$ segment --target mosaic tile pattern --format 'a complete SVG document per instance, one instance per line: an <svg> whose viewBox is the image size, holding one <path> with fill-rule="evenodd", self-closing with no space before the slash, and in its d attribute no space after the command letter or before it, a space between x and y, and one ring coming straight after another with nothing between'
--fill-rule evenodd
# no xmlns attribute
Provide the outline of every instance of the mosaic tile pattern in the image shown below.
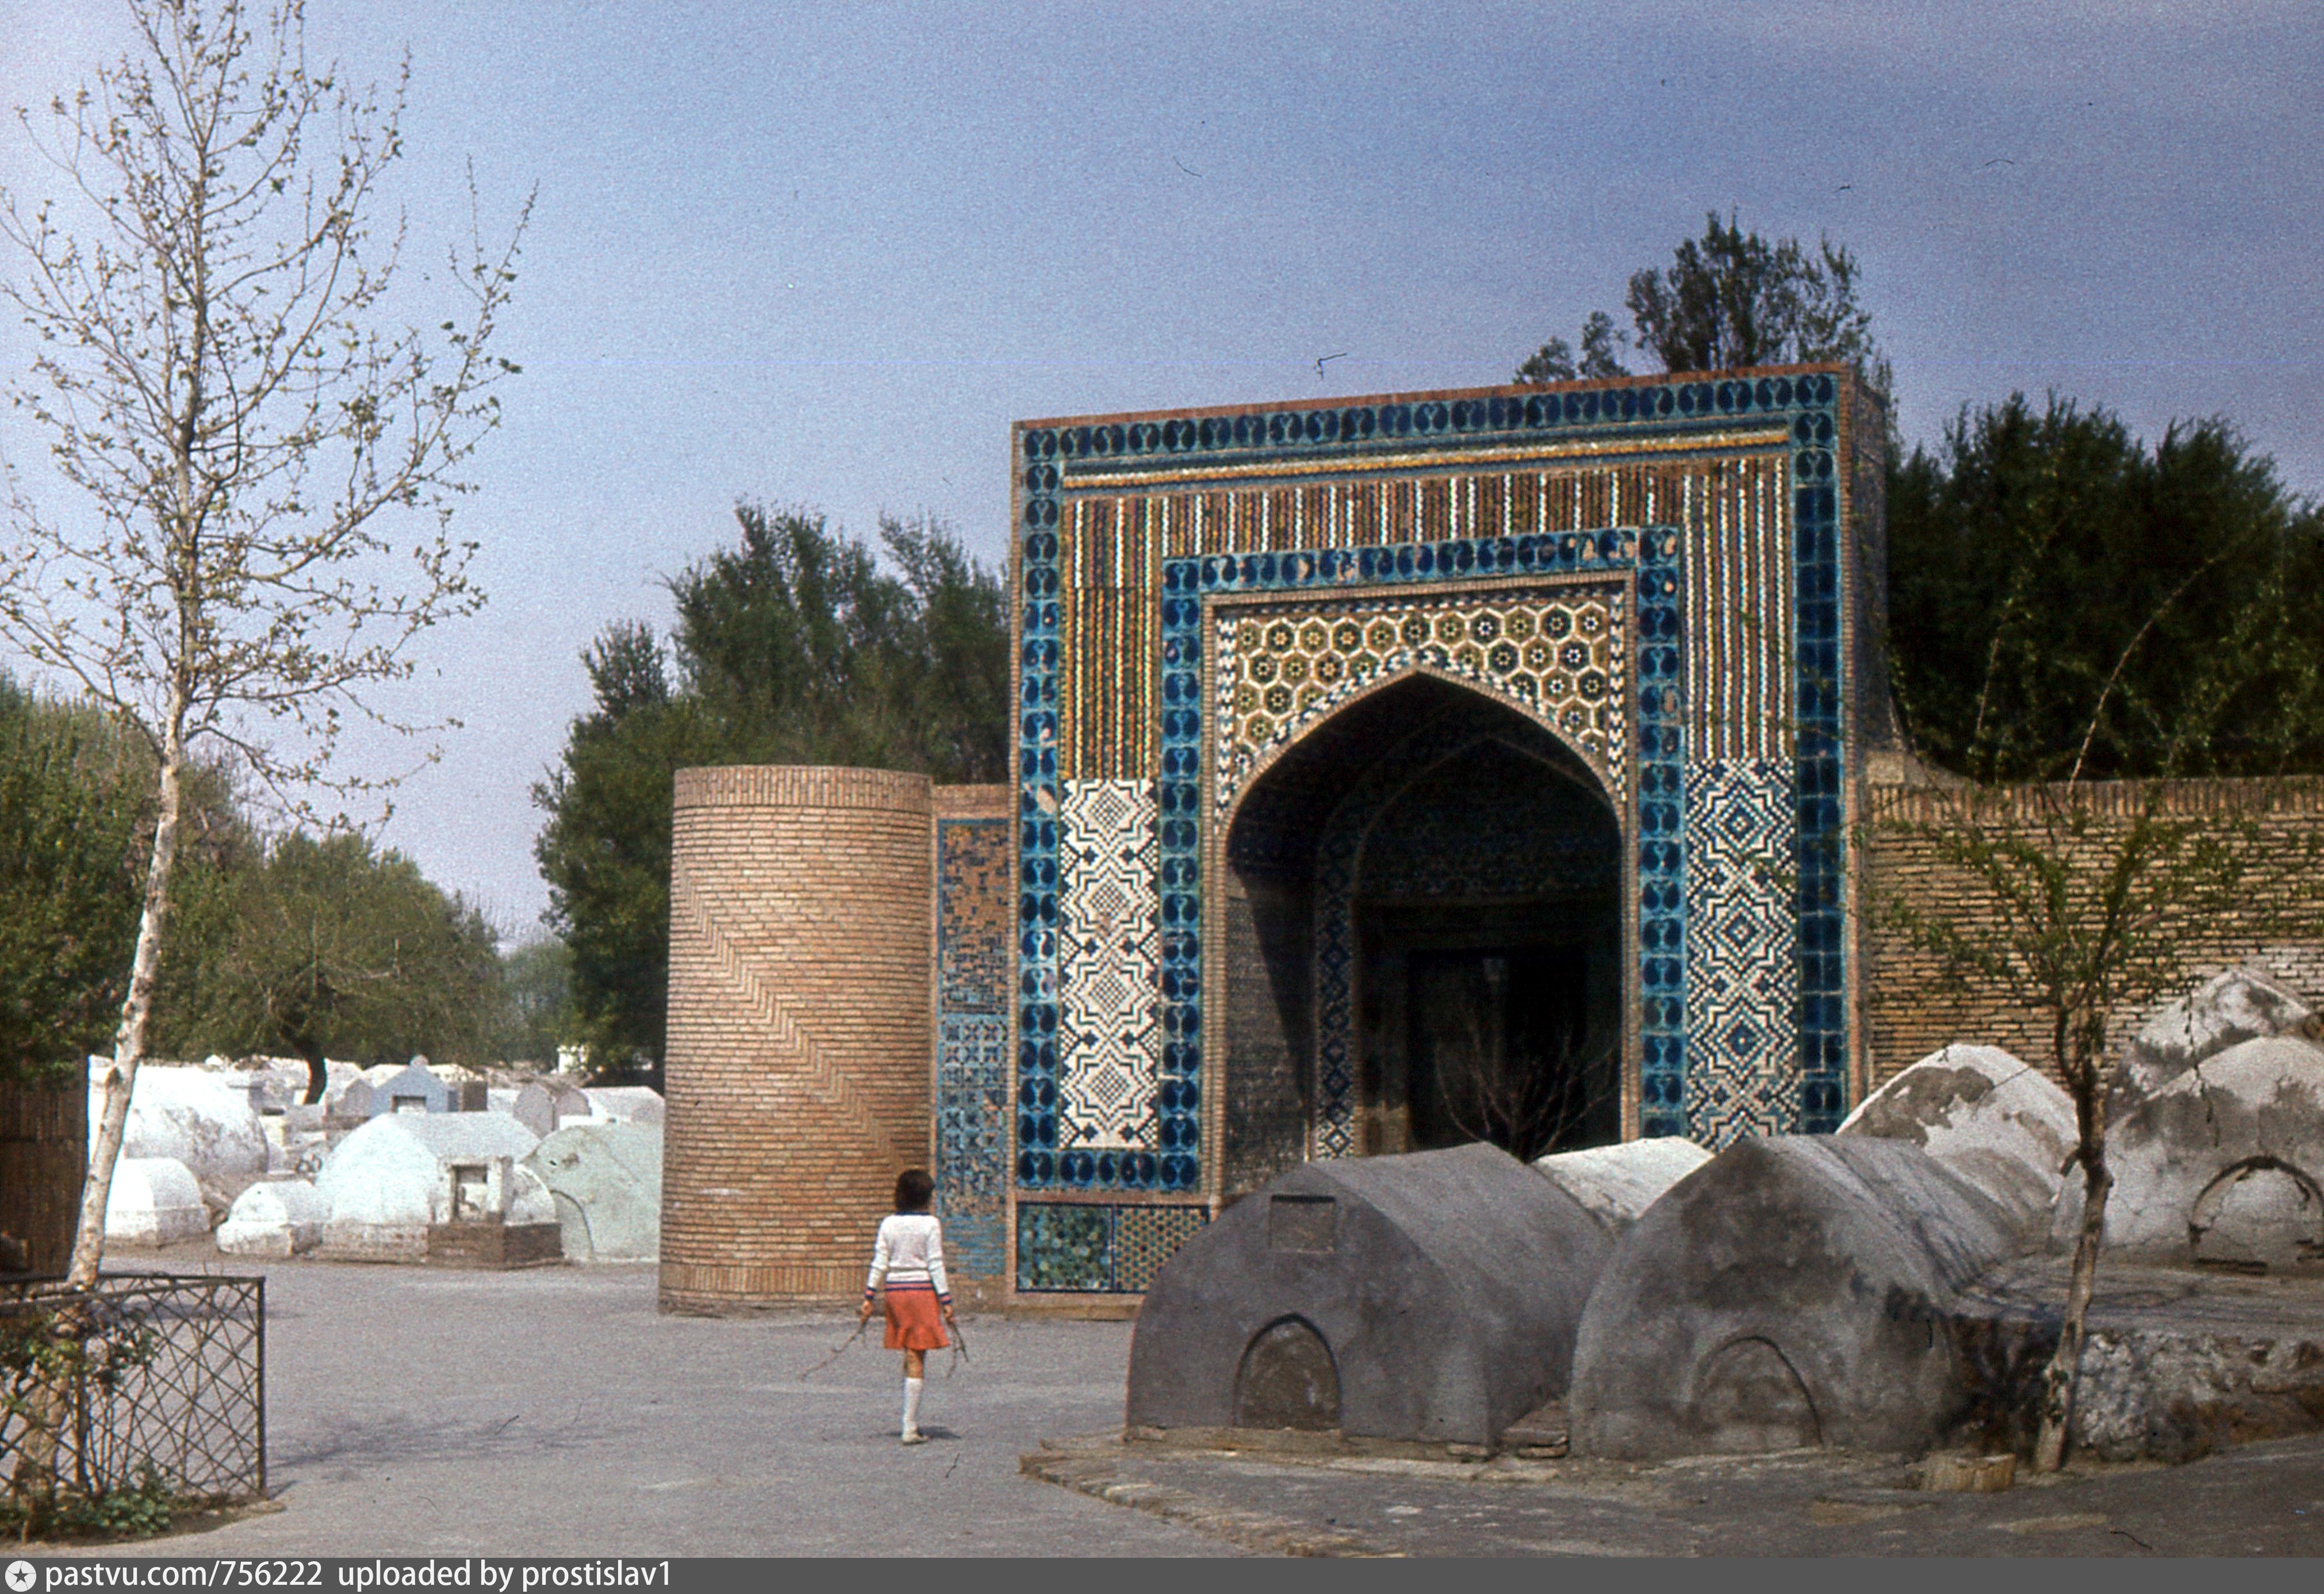
<svg viewBox="0 0 2324 1594"><path fill-rule="evenodd" d="M1156 817L1151 781L1093 779L1065 781L1060 816L1062 863L1059 1045L1062 1061L1058 1138L1060 1147L1152 1151L1157 1132L1155 1104L1161 1046Z"/></svg>
<svg viewBox="0 0 2324 1594"><path fill-rule="evenodd" d="M1009 920L1011 837L1007 821L996 819L944 819L936 822L939 1004L945 1011L1007 1015L1011 969Z"/></svg>
<svg viewBox="0 0 2324 1594"><path fill-rule="evenodd" d="M1202 1207L1139 1206L1116 1209L1113 1256L1113 1288L1123 1293L1144 1293L1176 1251L1205 1226L1208 1212Z"/></svg>
<svg viewBox="0 0 2324 1594"><path fill-rule="evenodd" d="M1007 1135L1010 1090L1008 1048L1008 1004L1010 835L1007 821L943 819L936 823L937 950L936 1211L945 1222L949 1262L963 1277L999 1277L1006 1273Z"/></svg>
<svg viewBox="0 0 2324 1594"><path fill-rule="evenodd" d="M1156 675L1154 666L1157 602L1150 586L1093 585L1069 576L1063 586L1063 635L1072 641L1069 666L1060 670L1059 773L1065 779L1149 779L1153 776Z"/></svg>
<svg viewBox="0 0 2324 1594"><path fill-rule="evenodd" d="M1684 1129L1688 1066L1684 695L1744 694L1759 728L1699 749L1698 756L1795 756L1800 1128L1830 1129L1845 1109L1845 963L1841 921L1844 667L1834 379L1812 374L1247 412L1020 430L1019 437L1019 878L1017 882L1017 1179L1023 1187L1199 1189L1201 785L1204 756L1204 607L1210 597L1603 571L1634 581L1635 777L1632 785L1643 1028L1642 1128L1650 1134ZM1108 492L1132 514L1102 560L1076 543L1074 584L1148 592L1160 574L1156 721L1106 729L1083 773L1145 774L1143 749L1158 748L1158 892L1163 1036L1154 1156L1058 1147L1061 510L1067 490ZM1538 438L1590 446L1598 436L1630 447L1664 438L1675 458L1714 434L1762 438L1770 426L1785 432L1790 638L1763 619L1753 647L1697 641L1682 678L1678 539L1654 532L1547 528L1677 523L1700 531L1692 484L1724 466L1566 473L1572 505L1556 502L1544 476L1530 511L1481 475L1461 483L1425 475L1431 455L1451 465ZM1375 453L1406 475L1366 486L1212 493L1187 471L1360 470Z"/></svg>
<svg viewBox="0 0 2324 1594"><path fill-rule="evenodd" d="M1687 768L1685 833L1689 952L1686 991L1690 1039L1686 1116L1690 1137L1716 1150L1744 1136L1787 1132L1798 1115L1802 1078L1796 1014L1796 930L1790 883L1796 858L1794 772L1786 761L1738 760L1692 762Z"/></svg>
<svg viewBox="0 0 2324 1594"><path fill-rule="evenodd" d="M1058 1005L1059 685L1058 447L1055 431L1035 430L1022 436L1018 567L1020 606L1016 622L1019 688L1017 942L1016 1175L1020 1186L1039 1187L1057 1179Z"/></svg>
<svg viewBox="0 0 2324 1594"><path fill-rule="evenodd" d="M1478 686L1552 727L1619 797L1627 782L1628 640L1621 589L1581 588L1317 606L1221 606L1215 619L1213 808L1223 816L1249 776L1308 726L1379 683L1419 668Z"/></svg>
<svg viewBox="0 0 2324 1594"><path fill-rule="evenodd" d="M939 1017L936 1124L938 1151L936 1213L944 1221L948 1262L954 1274L966 1277L998 1277L1006 1273L1007 1119L1009 1106L1008 1029L1006 1016L945 1014Z"/></svg>
<svg viewBox="0 0 2324 1594"><path fill-rule="evenodd" d="M1674 529L1654 528L1638 533L1637 594L1638 768L1635 815L1640 996L1639 1129L1643 1137L1684 1134L1684 1083L1689 1063L1685 975L1687 951L1685 847L1683 825L1684 742L1682 718L1680 538Z"/></svg>
<svg viewBox="0 0 2324 1594"><path fill-rule="evenodd" d="M1794 559L1785 513L1787 496L1780 470L1762 470L1718 497L1685 534L1683 562L1688 587L1688 630L1682 685L1691 758L1710 760L1792 757Z"/></svg>
<svg viewBox="0 0 2324 1594"><path fill-rule="evenodd" d="M1107 1206L1021 1203L1018 1209L1018 1268L1016 1287L1022 1292L1093 1292L1110 1290L1112 1278L1112 1209Z"/></svg>
<svg viewBox="0 0 2324 1594"><path fill-rule="evenodd" d="M1047 1202L1021 1204L1018 1211L1018 1291L1028 1293L1144 1293L1168 1258L1207 1223L1207 1210L1199 1206L1099 1205Z"/></svg>

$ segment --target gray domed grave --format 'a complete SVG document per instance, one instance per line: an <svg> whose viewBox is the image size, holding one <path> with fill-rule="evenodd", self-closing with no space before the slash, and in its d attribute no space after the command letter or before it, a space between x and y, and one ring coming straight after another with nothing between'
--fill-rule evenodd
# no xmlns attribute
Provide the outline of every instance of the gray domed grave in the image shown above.
<svg viewBox="0 0 2324 1594"><path fill-rule="evenodd" d="M1739 1141L1673 1187L1623 1237L1600 1280L1580 1328L1570 1403L1577 1453L1635 1459L1825 1445L1869 1451L1917 1451L1938 1441L1967 1407L1969 1395L1947 1324L1957 1294L1992 1264L2021 1253L2037 1238L2039 1212L1997 1199L1919 1146L1873 1137L1783 1137Z"/></svg>
<svg viewBox="0 0 2324 1594"><path fill-rule="evenodd" d="M1148 1294L1137 1322L1128 1377L1127 1423L1147 1429L1303 1429L1364 1438L1489 1446L1508 1425L1565 1390L1581 1312L1611 1245L1604 1227L1565 1192L1497 1147L1478 1145L1419 1154L1308 1163L1234 1205L1171 1258Z"/></svg>

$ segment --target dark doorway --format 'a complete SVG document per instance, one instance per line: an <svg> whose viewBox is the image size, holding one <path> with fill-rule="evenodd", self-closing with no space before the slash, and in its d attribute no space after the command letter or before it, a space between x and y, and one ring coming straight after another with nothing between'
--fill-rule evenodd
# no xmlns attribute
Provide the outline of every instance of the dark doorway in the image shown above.
<svg viewBox="0 0 2324 1594"><path fill-rule="evenodd" d="M1593 1032L1588 948L1572 944L1424 951L1408 958L1406 1051L1410 1073L1411 1149L1425 1150L1489 1139L1526 1160L1571 1143L1587 1144L1618 1136L1618 1102L1606 1088L1604 1061L1588 1054Z"/></svg>
<svg viewBox="0 0 2324 1594"><path fill-rule="evenodd" d="M1250 1190L1308 1155L1386 1154L1489 1139L1522 1156L1620 1138L1624 993L1619 906L1621 832L1596 775L1545 727L1497 699L1434 677L1415 677L1352 704L1291 747L1244 795L1227 841L1227 874L1213 929L1225 953L1225 1161L1229 1193Z"/></svg>

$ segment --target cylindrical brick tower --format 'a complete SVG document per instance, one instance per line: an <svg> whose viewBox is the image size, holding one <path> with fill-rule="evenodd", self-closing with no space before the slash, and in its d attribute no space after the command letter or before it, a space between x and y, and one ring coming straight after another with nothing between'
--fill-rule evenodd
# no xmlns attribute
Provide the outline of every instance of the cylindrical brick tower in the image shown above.
<svg viewBox="0 0 2324 1594"><path fill-rule="evenodd" d="M744 767L679 769L675 785L660 1305L665 1311L717 1311L781 1300L851 1295L860 1290L872 1235L901 1168L930 1165L932 797L927 777L852 768Z"/></svg>

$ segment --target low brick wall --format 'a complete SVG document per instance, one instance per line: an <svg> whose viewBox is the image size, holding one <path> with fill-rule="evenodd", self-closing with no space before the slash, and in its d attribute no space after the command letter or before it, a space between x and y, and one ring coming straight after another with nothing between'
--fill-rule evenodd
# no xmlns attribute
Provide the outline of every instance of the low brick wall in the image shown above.
<svg viewBox="0 0 2324 1594"><path fill-rule="evenodd" d="M510 1269L562 1261L561 1230L556 1223L507 1224L496 1220L429 1226L425 1258L429 1264L489 1269Z"/></svg>
<svg viewBox="0 0 2324 1594"><path fill-rule="evenodd" d="M1940 862L1932 842L1892 828L1941 818L1944 796L1925 787L1875 786L1867 788L1869 931L1865 985L1871 1082L1875 1086L1941 1046L1959 1041L2001 1046L2028 1062L2046 1063L2051 1046L2041 1018L1991 984L1947 989L1940 958L1877 922L1882 896L1952 906L1975 902L1984 894L1981 881ZM2187 985L2244 962L2258 964L2313 1002L2324 1002L2324 873L2309 860L2309 839L2324 830L2324 781L2101 783L2089 788L2093 811L2126 825L2152 788L2164 812L2175 817L2248 818L2259 826L2258 856L2246 877L2248 908L2242 912L2180 926L2188 945ZM2125 1012L2113 1024L2117 1045L2144 1020L2143 1012ZM2027 799L2017 806L2031 820L2033 803ZM2163 991L2157 1004L2181 993Z"/></svg>

